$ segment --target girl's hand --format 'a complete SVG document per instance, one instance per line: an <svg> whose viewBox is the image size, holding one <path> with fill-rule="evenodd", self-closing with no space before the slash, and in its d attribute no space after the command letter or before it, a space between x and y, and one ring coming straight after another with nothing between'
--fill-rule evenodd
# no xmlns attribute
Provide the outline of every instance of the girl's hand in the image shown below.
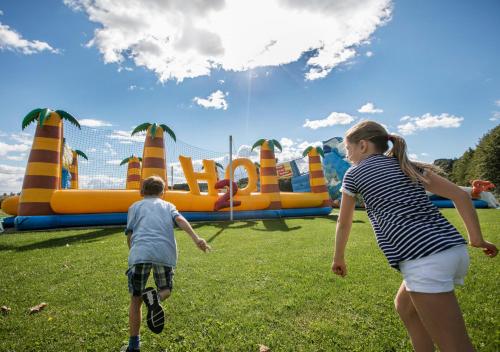
<svg viewBox="0 0 500 352"><path fill-rule="evenodd" d="M344 260L334 260L332 264L332 270L334 273L334 274L344 277L347 275L347 268Z"/></svg>
<svg viewBox="0 0 500 352"><path fill-rule="evenodd" d="M472 246L477 248L481 248L483 250L484 254L492 258L496 256L498 254L498 250L496 246L492 243L484 240L480 243L476 244L471 243Z"/></svg>

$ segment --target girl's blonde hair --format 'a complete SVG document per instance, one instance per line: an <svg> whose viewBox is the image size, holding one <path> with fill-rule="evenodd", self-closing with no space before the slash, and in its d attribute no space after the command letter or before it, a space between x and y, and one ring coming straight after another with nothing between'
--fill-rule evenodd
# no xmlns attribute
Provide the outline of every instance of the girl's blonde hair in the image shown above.
<svg viewBox="0 0 500 352"><path fill-rule="evenodd" d="M422 171L427 170L439 172L438 168L430 164L412 161L410 161L407 155L407 148L405 140L401 136L393 134L389 134L385 128L380 124L374 121L365 120L358 123L349 129L344 136L349 143L357 143L362 140L371 141L379 152L391 157L396 157L403 172L414 182L429 183ZM389 149L388 141L392 141L393 146Z"/></svg>

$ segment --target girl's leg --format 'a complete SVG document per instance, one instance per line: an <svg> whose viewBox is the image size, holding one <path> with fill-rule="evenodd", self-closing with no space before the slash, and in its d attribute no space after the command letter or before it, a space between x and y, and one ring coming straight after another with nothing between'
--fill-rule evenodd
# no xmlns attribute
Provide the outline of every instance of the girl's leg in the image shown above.
<svg viewBox="0 0 500 352"><path fill-rule="evenodd" d="M140 328L141 320L141 316L142 296L131 296L131 301L129 311L129 336L138 336Z"/></svg>
<svg viewBox="0 0 500 352"><path fill-rule="evenodd" d="M423 352L434 351L434 345L430 335L425 328L414 306L409 293L406 289L404 283L402 283L395 298L395 308L404 324L410 336L413 347L416 352Z"/></svg>
<svg viewBox="0 0 500 352"><path fill-rule="evenodd" d="M454 291L442 293L426 293L408 292L419 317L432 339L437 345L442 352L452 351L456 352L463 351L469 352L474 350L466 330L465 324Z"/></svg>

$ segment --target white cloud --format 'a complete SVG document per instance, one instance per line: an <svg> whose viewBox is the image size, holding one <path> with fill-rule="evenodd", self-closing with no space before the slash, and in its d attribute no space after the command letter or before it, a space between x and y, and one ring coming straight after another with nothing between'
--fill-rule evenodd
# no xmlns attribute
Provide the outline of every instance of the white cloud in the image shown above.
<svg viewBox="0 0 500 352"><path fill-rule="evenodd" d="M496 106L500 107L500 99L498 100L496 100L495 103Z"/></svg>
<svg viewBox="0 0 500 352"><path fill-rule="evenodd" d="M114 165L118 165L120 164L122 160L116 159L114 160L108 160L107 159L106 164Z"/></svg>
<svg viewBox="0 0 500 352"><path fill-rule="evenodd" d="M492 117L488 120L492 121L496 121L500 120L500 111L494 111Z"/></svg>
<svg viewBox="0 0 500 352"><path fill-rule="evenodd" d="M0 15L3 15L3 11L1 9L0 11Z"/></svg>
<svg viewBox="0 0 500 352"><path fill-rule="evenodd" d="M128 90L132 91L137 90L144 90L144 87L139 86L135 85L130 85L128 88Z"/></svg>
<svg viewBox="0 0 500 352"><path fill-rule="evenodd" d="M367 51L365 55L368 57L372 57L373 56L373 52L371 51Z"/></svg>
<svg viewBox="0 0 500 352"><path fill-rule="evenodd" d="M218 80L218 83L221 84L221 85L225 83L225 81L221 79L222 80Z"/></svg>
<svg viewBox="0 0 500 352"><path fill-rule="evenodd" d="M91 175L93 176L85 175L79 175L79 187L83 189L125 189L125 178L116 177L105 175Z"/></svg>
<svg viewBox="0 0 500 352"><path fill-rule="evenodd" d="M42 41L36 40L30 41L25 39L17 32L13 29L12 29L7 25L3 25L0 21L0 50L8 50L22 53L28 55L38 53L44 51L48 51L52 53L59 53L58 49L55 49L47 43Z"/></svg>
<svg viewBox="0 0 500 352"><path fill-rule="evenodd" d="M115 130L113 130L111 135L107 135L108 138L113 139L119 140L121 144L130 144L130 142L144 142L144 134L137 134L133 136L131 136L131 131Z"/></svg>
<svg viewBox="0 0 500 352"><path fill-rule="evenodd" d="M358 109L358 112L363 113L368 113L372 114L377 113L381 113L384 111L381 109L375 108L374 104L370 102L368 102L362 106Z"/></svg>
<svg viewBox="0 0 500 352"><path fill-rule="evenodd" d="M290 139L286 137L282 137L279 141L283 148L284 147L289 147L293 145L294 144L293 140Z"/></svg>
<svg viewBox="0 0 500 352"><path fill-rule="evenodd" d="M83 119L79 120L80 125L90 127L101 127L112 126L112 124L108 122L102 120L92 119Z"/></svg>
<svg viewBox="0 0 500 352"><path fill-rule="evenodd" d="M207 99L196 97L192 100L195 102L199 105L204 107L205 108L210 108L227 110L228 106L227 102L224 97L228 96L228 95L227 91L226 94L219 90L217 90L207 97Z"/></svg>
<svg viewBox="0 0 500 352"><path fill-rule="evenodd" d="M425 152L422 152L421 155L424 156L429 156L429 154Z"/></svg>
<svg viewBox="0 0 500 352"><path fill-rule="evenodd" d="M299 60L304 54L311 55L307 61L305 78L311 80L324 77L336 66L354 57L359 46L368 44L375 30L391 20L392 0L356 0L342 1L320 0L310 1L288 0L259 0L249 1L227 0L208 0L188 1L178 0L149 2L147 7L142 2L133 0L111 1L63 0L65 4L75 10L84 11L90 19L99 26L88 46L95 46L100 52L105 63L116 63L120 65L130 60L137 66L153 71L162 82L209 75L214 68L235 71L242 71L258 67L284 65Z"/></svg>
<svg viewBox="0 0 500 352"><path fill-rule="evenodd" d="M419 117L403 116L400 121L409 121L406 123L398 126L398 130L401 134L406 135L414 134L416 132L420 130L424 130L432 128L456 128L460 127L461 123L464 119L463 117L458 117L447 113L443 113L439 115L432 115L429 113L427 113Z"/></svg>
<svg viewBox="0 0 500 352"><path fill-rule="evenodd" d="M25 167L18 167L0 164L0 193L8 192L6 193L13 192L17 192L21 191L23 179L24 179Z"/></svg>
<svg viewBox="0 0 500 352"><path fill-rule="evenodd" d="M29 150L30 146L26 144L9 144L1 142L0 143L0 156L5 156L9 153L14 152L25 152Z"/></svg>
<svg viewBox="0 0 500 352"><path fill-rule="evenodd" d="M354 121L356 118L346 113L332 112L327 118L319 120L311 120L307 119L303 125L303 127L307 127L315 130L315 129L337 125L345 125L350 123Z"/></svg>

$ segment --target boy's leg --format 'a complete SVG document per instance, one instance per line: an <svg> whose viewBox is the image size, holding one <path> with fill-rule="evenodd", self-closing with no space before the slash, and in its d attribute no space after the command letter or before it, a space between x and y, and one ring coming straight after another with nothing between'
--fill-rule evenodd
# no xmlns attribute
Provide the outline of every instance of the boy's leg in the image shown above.
<svg viewBox="0 0 500 352"><path fill-rule="evenodd" d="M409 292L413 304L422 322L430 336L442 352L452 351L456 352L465 351L469 352L474 350L474 349L467 333L464 321L454 291L441 293L427 293Z"/></svg>
<svg viewBox="0 0 500 352"><path fill-rule="evenodd" d="M406 328L410 336L413 347L416 352L421 352L434 351L434 345L430 335L425 328L414 306L409 293L406 289L405 284L402 283L394 300L395 308Z"/></svg>
<svg viewBox="0 0 500 352"><path fill-rule="evenodd" d="M158 296L160 297L160 301L163 301L168 298L171 294L171 290L169 289L163 289L158 292Z"/></svg>
<svg viewBox="0 0 500 352"><path fill-rule="evenodd" d="M131 299L129 313L129 336L133 337L134 336L139 336L142 313L141 309L142 305L142 296L131 296Z"/></svg>

